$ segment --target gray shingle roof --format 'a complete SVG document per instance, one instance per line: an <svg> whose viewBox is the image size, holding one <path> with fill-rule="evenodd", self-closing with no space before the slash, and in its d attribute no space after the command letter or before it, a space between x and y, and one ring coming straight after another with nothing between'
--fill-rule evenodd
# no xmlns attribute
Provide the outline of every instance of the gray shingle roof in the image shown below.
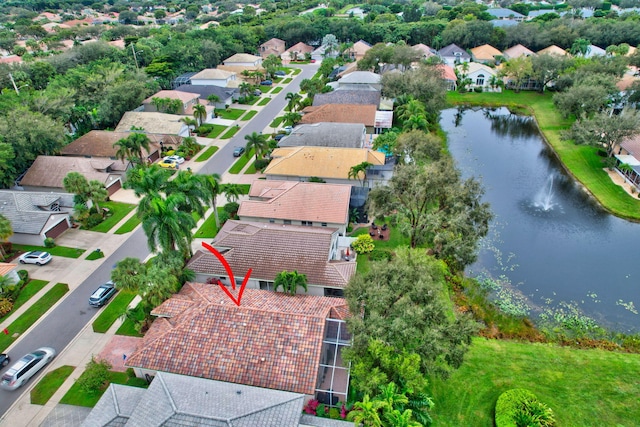
<svg viewBox="0 0 640 427"><path fill-rule="evenodd" d="M340 123L331 123L323 122L319 123L298 125L290 134L277 143L280 147L305 146L340 147L347 148L362 148L364 143L365 127L363 124Z"/></svg>
<svg viewBox="0 0 640 427"><path fill-rule="evenodd" d="M59 221L68 216L66 212L60 212L45 210L52 204L57 202L61 206L71 210L73 206L73 195L66 193L46 193L22 191L0 190L0 213L6 217L11 223L14 233L33 234L38 235L48 223Z"/></svg>
<svg viewBox="0 0 640 427"><path fill-rule="evenodd" d="M146 392L145 389L120 385L116 384L111 384L107 390L84 421L81 427L114 426L125 426L141 399Z"/></svg>
<svg viewBox="0 0 640 427"><path fill-rule="evenodd" d="M177 86L176 90L190 93L199 94L201 99L205 99L212 95L218 96L221 100L225 100L232 96L238 89L218 86L212 85L182 85L178 87Z"/></svg>
<svg viewBox="0 0 640 427"><path fill-rule="evenodd" d="M360 90L338 89L327 93L315 94L313 101L313 106L319 106L327 104L350 104L373 105L378 106L380 102L380 91L374 90Z"/></svg>
<svg viewBox="0 0 640 427"><path fill-rule="evenodd" d="M471 57L465 50L454 44L451 44L438 51L438 54L442 57L456 57L466 59L471 59ZM456 55L457 52L460 55Z"/></svg>

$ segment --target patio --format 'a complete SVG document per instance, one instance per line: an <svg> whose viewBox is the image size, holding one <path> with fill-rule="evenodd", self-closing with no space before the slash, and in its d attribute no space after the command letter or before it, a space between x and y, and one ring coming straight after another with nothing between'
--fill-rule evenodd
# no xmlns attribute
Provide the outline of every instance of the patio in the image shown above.
<svg viewBox="0 0 640 427"><path fill-rule="evenodd" d="M373 222L369 227L368 231L370 236L375 240L382 240L384 241L389 240L390 234L390 229L387 224L378 225Z"/></svg>

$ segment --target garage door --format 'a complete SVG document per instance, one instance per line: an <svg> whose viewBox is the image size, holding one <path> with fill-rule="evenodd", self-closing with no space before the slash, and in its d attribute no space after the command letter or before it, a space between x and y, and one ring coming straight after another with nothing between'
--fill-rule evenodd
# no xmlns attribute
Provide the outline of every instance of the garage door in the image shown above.
<svg viewBox="0 0 640 427"><path fill-rule="evenodd" d="M61 235L63 232L69 228L69 224L68 221L64 220L45 233L45 237L49 237L54 239Z"/></svg>

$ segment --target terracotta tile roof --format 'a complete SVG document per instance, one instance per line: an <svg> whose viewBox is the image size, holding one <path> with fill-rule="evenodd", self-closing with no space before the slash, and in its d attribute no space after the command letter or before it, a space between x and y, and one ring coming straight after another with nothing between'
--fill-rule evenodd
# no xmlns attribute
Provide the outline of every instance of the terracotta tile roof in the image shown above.
<svg viewBox="0 0 640 427"><path fill-rule="evenodd" d="M302 54L313 52L314 48L302 42L300 42L296 44L287 49L285 52L292 53L294 52Z"/></svg>
<svg viewBox="0 0 640 427"><path fill-rule="evenodd" d="M490 60L494 60L496 56L500 56L503 54L499 50L488 44L484 44L486 45L479 46L472 49L471 50L472 57L477 60L483 60L487 61Z"/></svg>
<svg viewBox="0 0 640 427"><path fill-rule="evenodd" d="M632 155L638 159L640 159L640 135L636 135L623 141L620 145L625 150Z"/></svg>
<svg viewBox="0 0 640 427"><path fill-rule="evenodd" d="M6 263L2 262L1 264L0 262L0 276L4 276L9 273L17 267L17 264Z"/></svg>
<svg viewBox="0 0 640 427"><path fill-rule="evenodd" d="M92 130L64 147L61 151L61 155L74 156L111 157L116 157L117 148L113 145L120 140L129 136L133 132L119 132L96 130ZM150 153L143 149L143 154L148 155L159 150L161 141L166 145L171 145L178 146L182 142L182 138L174 135L158 134L149 134L144 134L150 139Z"/></svg>
<svg viewBox="0 0 640 427"><path fill-rule="evenodd" d="M435 67L442 73L442 77L446 80L455 81L457 81L457 77L453 68L445 64L440 64Z"/></svg>
<svg viewBox="0 0 640 427"><path fill-rule="evenodd" d="M635 72L634 74L630 73L626 73L621 79L617 81L616 86L620 91L625 91L629 89L635 82L640 80L640 78L635 75Z"/></svg>
<svg viewBox="0 0 640 427"><path fill-rule="evenodd" d="M65 156L41 156L37 157L20 182L21 186L47 187L64 189L63 180L69 172L78 172L85 176L86 180L97 180L108 186L122 175L126 169L126 164L119 160L113 160L106 158L88 158ZM114 172L102 172L108 168Z"/></svg>
<svg viewBox="0 0 640 427"><path fill-rule="evenodd" d="M306 275L308 284L337 288L344 288L355 271L356 262L344 261L328 261L336 228L300 226L228 220L211 244L223 253L235 275L241 279L249 269L253 269L251 279L273 281L279 272L286 270L290 271L295 270ZM197 273L226 277L227 273L218 260L207 251L198 251L186 266Z"/></svg>
<svg viewBox="0 0 640 427"><path fill-rule="evenodd" d="M547 54L554 55L567 56L571 56L567 51L555 45L551 45L546 48L542 49L537 52L538 55Z"/></svg>
<svg viewBox="0 0 640 427"><path fill-rule="evenodd" d="M21 57L17 55L11 55L13 56L8 56L0 57L0 63L19 63L23 62L22 57Z"/></svg>
<svg viewBox="0 0 640 427"><path fill-rule="evenodd" d="M278 181L266 181L274 186L270 189L265 189L260 197L269 200L246 200L241 203L237 214L241 217L251 217L295 220L300 221L311 221L315 223L348 223L348 212L351 190L351 185L311 183L303 182L294 182L291 186L288 182Z"/></svg>
<svg viewBox="0 0 640 427"><path fill-rule="evenodd" d="M258 56L252 55L253 54L240 53L237 53L222 61L226 65L232 65L238 63L246 63L250 62L254 63L262 59Z"/></svg>
<svg viewBox="0 0 640 427"><path fill-rule="evenodd" d="M204 69L190 78L193 80L205 79L210 80L212 79L217 80L225 80L232 76L236 74L236 73L229 71L218 69Z"/></svg>
<svg viewBox="0 0 640 427"><path fill-rule="evenodd" d="M377 106L368 104L364 105L354 104L326 104L318 107L314 107L310 112L303 115L299 123L304 124L323 122L354 123L361 123L367 126L374 126L375 122L375 114Z"/></svg>
<svg viewBox="0 0 640 427"><path fill-rule="evenodd" d="M127 359L126 366L134 367L307 394L314 394L326 318L330 317L333 308L340 308L339 313L344 315L345 299L301 295L291 296L280 293L250 289L245 290L240 307L236 306L217 286L195 283L186 283L178 295L187 295L193 302L193 308L173 315L172 319L174 326L167 328L167 322L154 321L140 348ZM171 305L175 295L151 313L166 312L165 307ZM160 325L161 331L154 331Z"/></svg>
<svg viewBox="0 0 640 427"><path fill-rule="evenodd" d="M535 55L535 53L524 46L520 44L518 44L507 49L503 52L503 56L508 59L517 58L521 56L528 56Z"/></svg>
<svg viewBox="0 0 640 427"><path fill-rule="evenodd" d="M434 49L424 44L420 43L413 46L413 48L417 50L421 53L423 58L426 58L437 55L437 51Z"/></svg>
<svg viewBox="0 0 640 427"><path fill-rule="evenodd" d="M182 92L174 90L161 90L143 101L143 104L148 104L152 103L153 98L166 98L179 100L183 102L183 103L191 101L198 98L198 95L192 93Z"/></svg>
<svg viewBox="0 0 640 427"><path fill-rule="evenodd" d="M308 177L313 176L322 178L339 179L348 179L349 172L352 167L366 161L375 165L385 165L384 153L366 149L304 146L300 147L276 148L272 153L273 159L264 171L265 175L274 175Z"/></svg>
<svg viewBox="0 0 640 427"><path fill-rule="evenodd" d="M146 112L126 111L114 131L130 131L133 125L138 129L142 128L145 132L178 135L187 127L184 123L180 121L184 116L178 115L155 112Z"/></svg>

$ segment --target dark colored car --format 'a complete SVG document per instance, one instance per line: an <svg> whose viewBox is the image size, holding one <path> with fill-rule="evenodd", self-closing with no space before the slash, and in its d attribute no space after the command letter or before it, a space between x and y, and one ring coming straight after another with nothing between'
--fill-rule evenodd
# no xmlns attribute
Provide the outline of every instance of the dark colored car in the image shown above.
<svg viewBox="0 0 640 427"><path fill-rule="evenodd" d="M106 304L109 300L116 292L115 286L113 282L109 281L96 289L89 299L89 304L94 307L101 307Z"/></svg>
<svg viewBox="0 0 640 427"><path fill-rule="evenodd" d="M280 133L276 134L274 138L276 141L280 141L282 139L286 136L287 136L287 135L283 133Z"/></svg>
<svg viewBox="0 0 640 427"><path fill-rule="evenodd" d="M281 76L279 77L286 76L286 73L283 71L279 70L275 72L274 73L275 76Z"/></svg>
<svg viewBox="0 0 640 427"><path fill-rule="evenodd" d="M272 80L265 80L260 82L260 85L267 86L271 86L273 84Z"/></svg>
<svg viewBox="0 0 640 427"><path fill-rule="evenodd" d="M235 157L239 157L245 152L245 148L240 146L235 148L233 152L233 156Z"/></svg>
<svg viewBox="0 0 640 427"><path fill-rule="evenodd" d="M0 353L0 367L4 367L5 366L10 362L10 357L6 354L2 353L1 355Z"/></svg>

